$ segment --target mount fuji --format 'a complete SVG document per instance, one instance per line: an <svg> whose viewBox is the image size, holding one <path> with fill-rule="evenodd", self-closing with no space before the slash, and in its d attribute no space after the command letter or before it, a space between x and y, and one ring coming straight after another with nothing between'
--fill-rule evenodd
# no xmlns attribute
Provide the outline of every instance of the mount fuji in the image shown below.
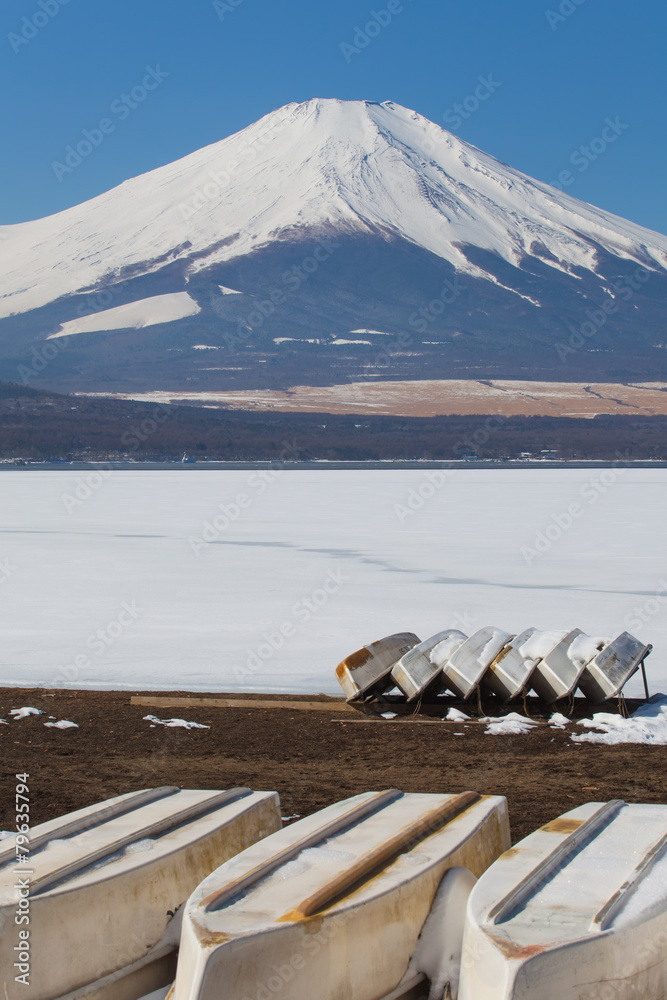
<svg viewBox="0 0 667 1000"><path fill-rule="evenodd" d="M414 112L393 103L317 99L280 108L239 133L124 183L85 203L43 219L0 228L0 379L35 382L61 389L120 391L281 387L379 378L475 377L652 378L664 371L666 354L667 238L583 202L505 165Z"/></svg>

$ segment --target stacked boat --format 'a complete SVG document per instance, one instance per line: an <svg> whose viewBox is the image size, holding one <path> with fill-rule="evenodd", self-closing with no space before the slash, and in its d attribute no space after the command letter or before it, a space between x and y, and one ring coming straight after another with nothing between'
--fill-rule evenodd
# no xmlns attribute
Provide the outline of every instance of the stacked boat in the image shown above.
<svg viewBox="0 0 667 1000"><path fill-rule="evenodd" d="M405 701L414 702L448 692L461 701L467 701L477 693L494 694L505 704L525 696L531 689L544 703L551 704L574 695L577 688L590 703L597 704L619 695L630 678L641 669L652 648L625 631L613 639L588 636L579 629L563 631L540 631L533 626L515 635L494 627L485 627L468 636L456 629L444 630L421 642L413 632L398 633L373 642L345 658L335 671L349 702L371 700L397 688Z"/></svg>
<svg viewBox="0 0 667 1000"><path fill-rule="evenodd" d="M621 801L581 805L510 848L506 799L470 791L451 794L364 792L282 829L276 793L183 791L162 787L117 798L33 829L29 866L17 863L15 845L0 854L0 980L6 999L25 996L41 1000L135 1000L152 990L154 1000L332 1000L579 1000L584 998L662 1000L667 996L667 806L626 804ZM18 912L29 912L29 923L15 923Z"/></svg>
<svg viewBox="0 0 667 1000"><path fill-rule="evenodd" d="M667 995L667 808L663 805L628 805L621 801L581 805L531 835L503 855L479 880L469 896L463 940L459 1000L581 1000L588 997L615 1000L663 1000Z"/></svg>
<svg viewBox="0 0 667 1000"><path fill-rule="evenodd" d="M175 914L206 874L239 852L282 827L277 793L238 788L225 791L182 790L168 786L126 794L31 829L28 854L10 838L0 844L0 981L13 988L10 996L36 1000L53 1000L60 997L114 1000L133 1000L174 980L179 935L172 925ZM24 970L24 980L14 980Z"/></svg>

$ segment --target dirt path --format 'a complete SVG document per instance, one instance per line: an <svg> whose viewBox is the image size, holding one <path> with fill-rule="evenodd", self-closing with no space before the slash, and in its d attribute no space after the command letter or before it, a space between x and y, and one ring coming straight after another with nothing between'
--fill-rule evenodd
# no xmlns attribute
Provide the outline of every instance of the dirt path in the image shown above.
<svg viewBox="0 0 667 1000"><path fill-rule="evenodd" d="M60 730L44 727L45 716L27 718L0 726L1 762L0 829L13 828L15 773L30 773L31 819L36 824L102 799L132 790L164 784L195 788L224 788L241 785L280 792L283 816L306 815L328 804L361 791L397 787L405 791L454 792L470 789L507 796L515 841L579 803L620 798L635 802L667 802L667 747L624 746L612 747L576 744L563 732L541 725L525 736L486 736L483 725L400 721L370 721L345 713L268 708L182 707L167 710L129 704L132 692L53 692L0 689L0 718L9 719L9 709L28 705L43 709L47 714L78 723L79 729ZM153 728L142 718L151 713L163 719L176 716L210 725L210 729Z"/></svg>

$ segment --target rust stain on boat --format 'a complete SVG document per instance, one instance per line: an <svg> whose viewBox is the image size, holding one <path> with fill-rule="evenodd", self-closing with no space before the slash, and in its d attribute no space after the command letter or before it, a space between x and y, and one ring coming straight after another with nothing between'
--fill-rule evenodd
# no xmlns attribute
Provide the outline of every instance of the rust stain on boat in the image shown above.
<svg viewBox="0 0 667 1000"><path fill-rule="evenodd" d="M371 658L372 654L366 647L362 648L352 653L343 660L337 667L336 671L339 678L346 669L353 669L361 666Z"/></svg>
<svg viewBox="0 0 667 1000"><path fill-rule="evenodd" d="M570 834L576 831L582 825L583 821L579 820L563 818L558 818L545 825L541 828L542 832L561 834Z"/></svg>
<svg viewBox="0 0 667 1000"><path fill-rule="evenodd" d="M192 924L198 939L202 947L211 947L225 943L231 939L230 935L220 932L214 932L205 927L201 926L196 920L192 919Z"/></svg>
<svg viewBox="0 0 667 1000"><path fill-rule="evenodd" d="M524 960L543 953L550 947L548 944L537 944L525 946L521 946L511 941L496 935L490 935L501 952L509 959Z"/></svg>

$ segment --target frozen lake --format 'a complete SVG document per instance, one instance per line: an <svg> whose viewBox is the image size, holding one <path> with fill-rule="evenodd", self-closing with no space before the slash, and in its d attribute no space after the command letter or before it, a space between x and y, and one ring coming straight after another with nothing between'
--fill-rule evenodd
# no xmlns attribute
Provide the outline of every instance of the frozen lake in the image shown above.
<svg viewBox="0 0 667 1000"><path fill-rule="evenodd" d="M591 634L609 636L627 629L656 648L647 663L652 691L667 689L667 526L667 469L596 469L335 470L251 471L18 471L0 477L0 684L132 689L236 690L340 693L333 669L345 654L387 633L409 629L424 638L443 628L457 627L468 633L486 624L512 631L578 627ZM640 693L641 683L633 680L629 693Z"/></svg>

